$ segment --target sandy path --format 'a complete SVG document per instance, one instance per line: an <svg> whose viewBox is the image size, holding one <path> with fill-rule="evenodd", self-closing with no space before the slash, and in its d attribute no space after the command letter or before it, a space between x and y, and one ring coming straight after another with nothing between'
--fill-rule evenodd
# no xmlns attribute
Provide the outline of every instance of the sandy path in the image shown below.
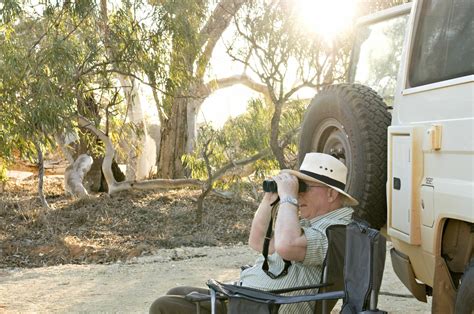
<svg viewBox="0 0 474 314"><path fill-rule="evenodd" d="M155 298L171 287L179 285L187 285L204 286L206 278L214 278L221 281L227 281L237 278L240 265L253 262L256 255L243 245L231 247L222 247L186 248L171 250L161 250L157 255L136 259L126 263L118 263L110 265L69 265L29 269L0 270L0 312L5 313L30 312L45 313L147 313L148 308ZM404 298L380 295L379 307L392 313L418 313L430 311L430 305L419 302L412 298ZM382 290L394 293L408 294L407 290L398 280L393 273L389 258L388 257Z"/></svg>

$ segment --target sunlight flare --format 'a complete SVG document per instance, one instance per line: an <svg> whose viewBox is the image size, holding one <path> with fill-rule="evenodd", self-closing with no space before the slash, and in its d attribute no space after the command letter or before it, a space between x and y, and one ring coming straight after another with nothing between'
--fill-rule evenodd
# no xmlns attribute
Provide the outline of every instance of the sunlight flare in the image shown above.
<svg viewBox="0 0 474 314"><path fill-rule="evenodd" d="M300 16L303 27L307 27L309 31L316 33L322 36L327 40L330 41L340 33L348 29L352 24L355 13L355 0L333 0L329 1L325 0L293 0L297 11Z"/></svg>

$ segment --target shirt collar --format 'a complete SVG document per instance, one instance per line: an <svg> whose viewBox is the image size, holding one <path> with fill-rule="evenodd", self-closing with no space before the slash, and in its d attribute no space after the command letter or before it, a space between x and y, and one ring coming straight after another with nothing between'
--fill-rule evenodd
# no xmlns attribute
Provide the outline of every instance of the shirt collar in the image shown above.
<svg viewBox="0 0 474 314"><path fill-rule="evenodd" d="M350 207L343 207L329 212L323 215L310 219L309 221L311 225L323 219L326 220L335 220L343 218L350 218L354 210Z"/></svg>

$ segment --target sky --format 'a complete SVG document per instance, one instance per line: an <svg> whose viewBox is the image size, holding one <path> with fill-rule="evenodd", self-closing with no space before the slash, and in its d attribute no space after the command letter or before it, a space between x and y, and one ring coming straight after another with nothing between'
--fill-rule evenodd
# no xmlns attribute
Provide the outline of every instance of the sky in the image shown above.
<svg viewBox="0 0 474 314"><path fill-rule="evenodd" d="M216 90L203 103L197 118L197 123L210 122L215 127L220 128L230 117L234 117L245 112L249 100L254 97L259 97L257 93L245 86L239 84L234 86ZM243 73L244 68L242 64L231 60L226 51L225 43L227 37L232 35L232 23L228 30L224 32L223 39L221 38L216 45L210 63L209 72L209 80L226 77Z"/></svg>

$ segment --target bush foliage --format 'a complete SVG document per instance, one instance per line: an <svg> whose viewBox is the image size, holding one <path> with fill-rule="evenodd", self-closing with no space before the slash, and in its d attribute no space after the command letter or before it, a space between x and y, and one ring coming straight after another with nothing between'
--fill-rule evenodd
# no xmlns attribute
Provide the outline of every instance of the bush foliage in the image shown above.
<svg viewBox="0 0 474 314"><path fill-rule="evenodd" d="M269 151L262 158L243 166L230 168L225 175L217 179L214 183L215 187L227 189L232 187L236 183L256 181L258 182L278 171L278 163L270 151L270 127L273 107L260 99L253 99L248 103L247 112L239 116L228 120L221 129L216 129L209 124L203 124L199 129L196 148L194 152L183 157L183 161L193 178L207 180L226 165L250 158L264 151ZM282 141L286 158L294 169L296 165L296 152L299 126L301 123L307 102L303 101L294 101L286 104L283 114L280 127L284 135ZM209 168L205 165L207 159Z"/></svg>

